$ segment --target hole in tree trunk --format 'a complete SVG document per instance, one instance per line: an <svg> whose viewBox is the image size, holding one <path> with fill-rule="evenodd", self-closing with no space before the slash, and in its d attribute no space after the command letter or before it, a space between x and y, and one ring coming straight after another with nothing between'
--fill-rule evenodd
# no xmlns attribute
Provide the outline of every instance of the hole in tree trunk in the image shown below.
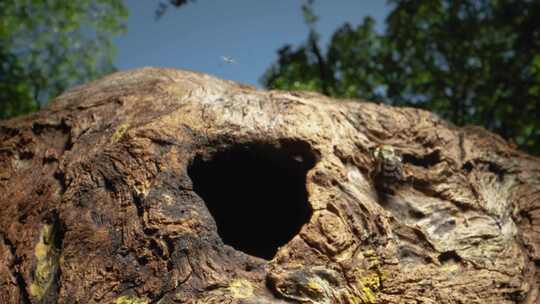
<svg viewBox="0 0 540 304"><path fill-rule="evenodd" d="M196 156L187 170L193 184L194 190L205 202L217 225L218 232L224 243L248 254L266 259L272 259L278 248L284 245L298 233L303 224L307 223L312 215L312 211L308 201L306 187L306 172L315 165L315 157L307 143L301 142L285 142L278 147L267 144L255 144L237 145L215 153L208 157Z"/></svg>

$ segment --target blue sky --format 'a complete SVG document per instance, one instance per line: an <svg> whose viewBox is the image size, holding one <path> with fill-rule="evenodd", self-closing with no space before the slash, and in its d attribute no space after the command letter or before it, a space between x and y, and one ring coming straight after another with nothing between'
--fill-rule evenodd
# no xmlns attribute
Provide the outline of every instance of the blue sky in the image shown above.
<svg viewBox="0 0 540 304"><path fill-rule="evenodd" d="M156 21L154 17L158 1L140 0L125 0L130 12L127 26L128 32L114 40L117 50L115 64L118 69L123 70L147 66L170 67L193 70L214 75L226 79L259 86L259 80L263 73L277 58L277 50L285 44L299 45L307 39L308 27L303 23L300 0L197 0L178 9L170 8L160 20ZM384 30L384 20L389 11L389 7L384 0L315 0L315 12L319 17L317 29L321 35L321 45L325 47L334 31L346 21L356 26L365 16L370 15L375 18L378 30ZM228 56L235 60L236 64L225 64L221 56Z"/></svg>

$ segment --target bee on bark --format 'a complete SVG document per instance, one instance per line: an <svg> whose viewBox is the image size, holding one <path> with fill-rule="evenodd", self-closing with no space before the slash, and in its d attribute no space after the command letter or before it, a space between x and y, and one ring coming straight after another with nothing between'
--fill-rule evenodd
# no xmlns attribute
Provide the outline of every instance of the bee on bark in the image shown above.
<svg viewBox="0 0 540 304"><path fill-rule="evenodd" d="M375 162L375 168L373 172L373 179L377 190L386 193L393 193L393 189L394 189L405 180L402 167L402 159L398 152L390 145L381 145L374 150L372 154Z"/></svg>

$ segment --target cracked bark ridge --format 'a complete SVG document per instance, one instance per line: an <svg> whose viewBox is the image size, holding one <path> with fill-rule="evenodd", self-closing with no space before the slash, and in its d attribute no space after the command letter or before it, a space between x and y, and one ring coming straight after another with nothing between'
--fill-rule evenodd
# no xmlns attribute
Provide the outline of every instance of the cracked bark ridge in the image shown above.
<svg viewBox="0 0 540 304"><path fill-rule="evenodd" d="M335 100L318 94L261 90L193 72L167 69L148 68L114 74L66 92L45 109L29 116L0 122L0 303L499 303L538 303L540 252L540 159L519 152L496 135L476 127L458 128L425 111L347 100ZM400 154L403 182L386 185L392 191L379 191L373 177L377 162L371 153L383 144ZM283 190L289 173L301 179L297 190ZM209 173L195 182L196 160L204 163ZM218 189L230 196L222 200L197 189ZM264 253L249 247L250 241L268 247ZM219 156L244 151L246 157ZM283 232L283 239L265 240ZM240 201L244 205L228 213ZM211 203L221 207L212 212ZM238 236L237 243L227 240Z"/></svg>

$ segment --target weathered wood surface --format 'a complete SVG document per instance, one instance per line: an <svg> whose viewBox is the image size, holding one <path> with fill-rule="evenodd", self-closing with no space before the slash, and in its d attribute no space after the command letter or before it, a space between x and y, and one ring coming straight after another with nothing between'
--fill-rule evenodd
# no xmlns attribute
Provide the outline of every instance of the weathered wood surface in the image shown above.
<svg viewBox="0 0 540 304"><path fill-rule="evenodd" d="M0 303L498 303L539 303L540 231L540 159L521 153L497 136L477 127L457 128L424 111L408 108L396 108L364 102L334 100L317 94L259 90L193 72L150 68L118 73L66 92L47 108L30 116L0 122ZM226 204L248 192L255 207L253 217L235 221L236 233L253 240L252 256L223 243L204 197L194 189L192 178L219 153L228 153L218 179L212 179L212 165L202 183L213 183L223 191L236 186ZM289 178L287 171L303 180L297 199L306 191L309 215L296 231L281 231L288 215L299 212L273 198L285 187L271 165L257 168L258 162L240 165L246 155L260 155L284 166L283 180ZM382 188L376 186L378 160L371 152L385 143L401 156L402 180L392 180ZM274 252L254 256L266 239L253 233L289 233L291 240L276 241ZM243 180L234 166L260 173ZM251 230L260 221L267 221L262 231ZM249 188L270 189L259 195Z"/></svg>

